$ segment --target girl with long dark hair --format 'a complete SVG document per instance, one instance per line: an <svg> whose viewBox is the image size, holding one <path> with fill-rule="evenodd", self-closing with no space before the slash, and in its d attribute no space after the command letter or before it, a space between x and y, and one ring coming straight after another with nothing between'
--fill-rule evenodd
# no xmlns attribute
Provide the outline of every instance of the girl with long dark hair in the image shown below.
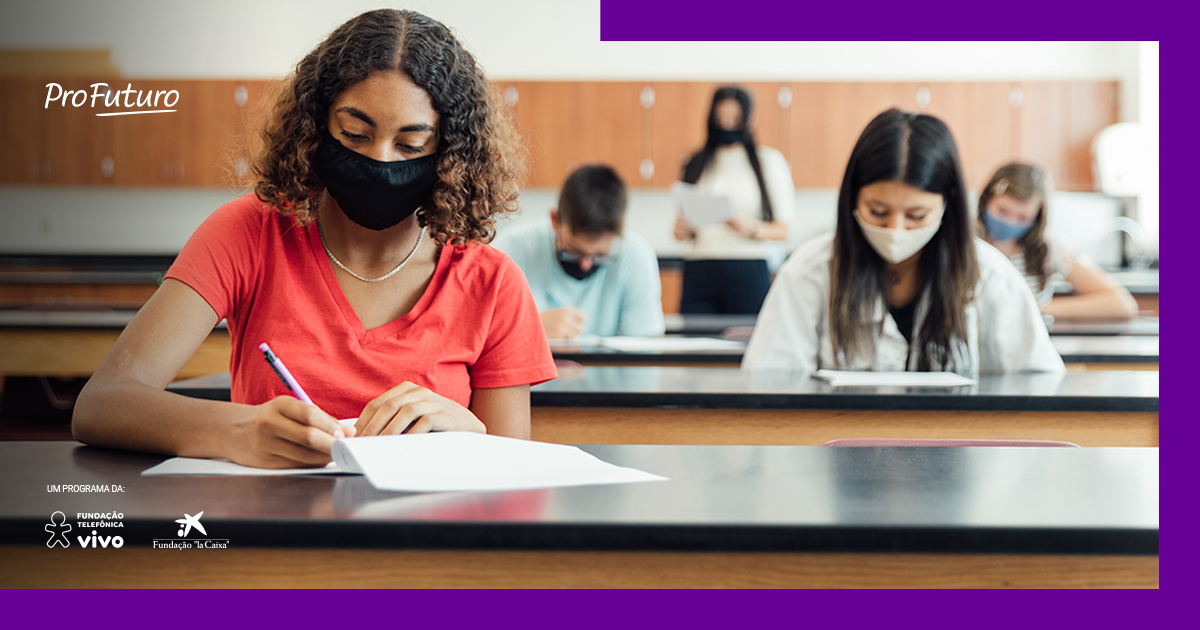
<svg viewBox="0 0 1200 630"><path fill-rule="evenodd" d="M477 63L444 25L418 13L386 9L364 13L343 24L301 60L285 84L263 134L264 148L255 163L255 191L216 210L187 242L157 292L137 314L78 398L73 425L75 437L90 444L188 456L225 458L246 465L271 468L325 465L335 440L346 436L462 430L529 438L529 386L557 376L533 298L521 272L508 257L486 245L494 233L493 216L516 210L517 180L523 164L513 128ZM163 391L217 323L226 319L232 341L232 403L191 399ZM314 404L294 399L259 351L263 341L283 360ZM335 418L355 419L353 426L341 427Z"/></svg>
<svg viewBox="0 0 1200 630"><path fill-rule="evenodd" d="M834 234L816 238L801 246L781 268L758 320L742 365L749 369L786 369L809 373L817 369L892 371L950 371L974 378L981 373L1027 371L1061 371L1066 369L1050 341L1036 302L1021 276L998 251L974 237L956 145L947 126L935 117L891 109L870 121L853 149L839 193L837 222Z"/></svg>
<svg viewBox="0 0 1200 630"><path fill-rule="evenodd" d="M1129 292L1089 258L1080 253L1056 235L1047 231L1048 212L1053 188L1048 173L1042 168L1026 163L1009 163L998 169L982 192L979 202L979 225L985 239L1007 256L1025 277L1043 312L1058 319L1130 320L1137 315L1137 303ZM1060 279L1072 284L1072 295L1055 297L1053 288Z"/></svg>
<svg viewBox="0 0 1200 630"><path fill-rule="evenodd" d="M758 312L770 286L769 259L782 260L783 247L794 212L795 194L789 165L778 150L757 144L749 124L752 108L751 96L739 87L727 86L715 91L708 116L706 144L684 164L682 180L710 193L730 197L736 215L726 223L695 228L679 216L674 231L676 239L693 241L685 266L680 312L685 313L753 314Z"/></svg>

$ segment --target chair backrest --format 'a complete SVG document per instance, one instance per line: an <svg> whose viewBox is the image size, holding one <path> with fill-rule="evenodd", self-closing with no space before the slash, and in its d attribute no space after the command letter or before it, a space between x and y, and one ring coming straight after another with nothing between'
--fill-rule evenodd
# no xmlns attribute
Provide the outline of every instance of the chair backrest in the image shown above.
<svg viewBox="0 0 1200 630"><path fill-rule="evenodd" d="M1062 441L1018 440L960 439L916 439L894 438L852 438L848 439L837 439L827 442L822 446L853 447L887 447L896 446L939 447L988 446L1047 447L1070 447L1079 448L1078 444Z"/></svg>

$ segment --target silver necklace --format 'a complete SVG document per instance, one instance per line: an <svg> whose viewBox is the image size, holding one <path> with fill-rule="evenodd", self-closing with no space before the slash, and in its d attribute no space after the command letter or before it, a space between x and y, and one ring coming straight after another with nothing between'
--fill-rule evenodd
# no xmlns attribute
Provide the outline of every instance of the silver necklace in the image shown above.
<svg viewBox="0 0 1200 630"><path fill-rule="evenodd" d="M427 227L422 227L417 241L409 255L396 267L386 274L380 277L372 279L362 277L355 273L337 259L329 248L325 240L321 226L319 216L317 220L318 231L324 248L329 258L340 268L358 280L370 283L380 282L389 278L398 272L412 259L419 247L426 231Z"/></svg>

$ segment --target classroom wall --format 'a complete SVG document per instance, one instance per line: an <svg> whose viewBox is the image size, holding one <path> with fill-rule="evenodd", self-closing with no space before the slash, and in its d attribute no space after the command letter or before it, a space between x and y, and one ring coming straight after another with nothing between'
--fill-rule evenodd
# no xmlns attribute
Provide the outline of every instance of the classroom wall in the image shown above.
<svg viewBox="0 0 1200 630"><path fill-rule="evenodd" d="M473 0L415 0L391 5L419 10L450 25L482 62L492 78L507 80L881 80L1120 80L1121 120L1134 120L1151 106L1157 126L1157 43L1149 55L1139 42L599 42L599 1L523 0L502 3ZM0 48L65 49L110 48L114 62L128 78L267 78L283 75L336 25L359 12L381 6L377 0L258 2L219 0L201 2L21 0L5 2L5 19L0 21ZM157 253L176 250L197 223L233 193L225 190L33 188L0 187L0 253L83 251L98 253ZM670 220L669 202L663 191L634 192L630 220L665 256L679 253L679 244L659 238L658 222ZM821 218L832 190L800 190L797 201ZM522 202L539 213L552 204L554 191L530 190ZM833 224L830 217L807 225ZM799 229L796 239L814 230Z"/></svg>
<svg viewBox="0 0 1200 630"><path fill-rule="evenodd" d="M217 207L240 194L223 190L130 189L122 192L103 188L50 189L34 187L0 187L0 253L165 255L177 253L197 226ZM1059 192L1056 196L1050 226L1069 234L1073 243L1104 266L1117 266L1120 261L1119 245L1111 222L1122 210L1118 201L1100 194ZM627 229L647 239L661 258L683 258L687 246L674 240L672 233L675 210L669 191L632 191L627 212ZM800 189L796 191L797 216L787 244L771 264L779 265L785 255L805 240L834 228L837 193L835 189ZM522 192L520 213L497 222L497 229L500 233L526 221L548 221L548 211L557 204L557 190L534 189Z"/></svg>
<svg viewBox="0 0 1200 630"><path fill-rule="evenodd" d="M1113 79L1122 81L1122 120L1137 119L1138 42L599 42L599 0L521 0L498 2L471 0L423 0L383 3L374 0L245 2L241 0L176 1L112 0L83 3L71 0L9 0L0 29L0 48L111 48L114 62L129 78L268 78L283 75L336 25L363 11L388 6L418 10L451 26L484 65L492 78L507 80L867 80L871 81L938 80L1080 80Z"/></svg>

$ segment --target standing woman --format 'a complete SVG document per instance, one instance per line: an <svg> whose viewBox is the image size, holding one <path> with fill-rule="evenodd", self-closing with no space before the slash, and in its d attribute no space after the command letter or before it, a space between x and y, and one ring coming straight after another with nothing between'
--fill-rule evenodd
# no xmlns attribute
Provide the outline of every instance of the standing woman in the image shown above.
<svg viewBox="0 0 1200 630"><path fill-rule="evenodd" d="M377 9L349 20L301 60L288 80L264 132L264 149L255 162L256 191L220 207L199 227L178 256L161 287L133 319L79 397L73 420L74 436L89 444L195 457L218 457L258 467L319 466L329 462L333 441L344 436L459 430L529 437L529 385L557 376L531 293L519 269L505 255L484 244L494 236L493 216L515 210L521 161L514 132L477 63L443 24L414 12ZM232 342L232 403L191 399L163 391L216 324L226 319ZM313 400L310 405L290 396L257 347L267 341ZM342 429L334 418L357 418L356 425Z"/></svg>
<svg viewBox="0 0 1200 630"><path fill-rule="evenodd" d="M1036 303L1022 277L998 251L975 237L955 142L945 124L931 116L892 109L882 113L869 123L853 149L839 193L835 234L815 238L798 248L781 269L759 316L742 368L792 370L807 374L819 369L867 371L949 371L976 378L980 373L1028 371L1062 371L1066 369L1051 342Z"/></svg>
<svg viewBox="0 0 1200 630"><path fill-rule="evenodd" d="M1137 316L1137 303L1129 292L1089 258L1047 230L1049 199L1052 188L1048 174L1040 167L1022 163L1010 163L1000 168L985 187L979 201L979 220L985 239L1007 256L1024 276L1044 313L1059 319L1129 320ZM1062 278L1072 285L1072 295L1055 297L1054 286Z"/></svg>
<svg viewBox="0 0 1200 630"><path fill-rule="evenodd" d="M682 216L677 217L674 233L676 240L693 240L685 265L680 313L757 314L770 287L771 278L767 260L780 260L794 213L795 195L790 169L782 154L775 149L757 145L748 123L752 107L750 95L739 87L727 86L715 91L708 118L707 142L685 165L682 179L710 193L731 197L735 217L726 223L693 228Z"/></svg>

